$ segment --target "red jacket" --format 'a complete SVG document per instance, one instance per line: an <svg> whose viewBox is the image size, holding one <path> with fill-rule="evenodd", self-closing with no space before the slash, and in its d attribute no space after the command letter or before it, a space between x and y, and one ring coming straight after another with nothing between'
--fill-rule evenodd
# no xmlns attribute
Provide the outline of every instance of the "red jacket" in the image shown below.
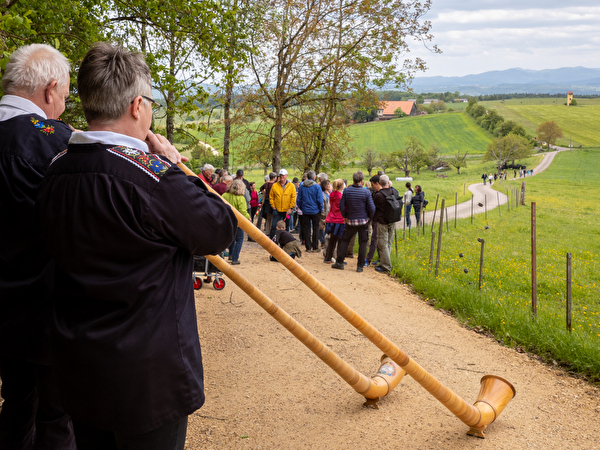
<svg viewBox="0 0 600 450"><path fill-rule="evenodd" d="M342 192L336 191L332 191L329 197L330 203L330 211L326 218L326 223L345 223L345 220L341 214L339 208L339 204L342 196Z"/></svg>

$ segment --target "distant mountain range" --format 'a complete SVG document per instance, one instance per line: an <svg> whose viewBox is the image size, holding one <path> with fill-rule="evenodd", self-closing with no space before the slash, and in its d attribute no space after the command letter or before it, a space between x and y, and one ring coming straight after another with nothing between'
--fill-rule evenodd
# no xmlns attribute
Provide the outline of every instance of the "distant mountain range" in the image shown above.
<svg viewBox="0 0 600 450"><path fill-rule="evenodd" d="M575 95L600 94L600 69L580 67L567 68L539 70L528 70L516 68L499 71L492 71L459 77L449 77L439 76L415 78L411 86L416 93L429 92L453 92L457 91L462 94L475 95L516 93L559 94L573 91Z"/></svg>

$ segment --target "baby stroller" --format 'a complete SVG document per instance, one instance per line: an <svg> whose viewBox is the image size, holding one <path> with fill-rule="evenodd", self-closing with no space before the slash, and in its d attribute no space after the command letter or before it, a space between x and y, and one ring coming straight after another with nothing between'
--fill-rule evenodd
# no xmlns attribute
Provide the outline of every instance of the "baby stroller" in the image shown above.
<svg viewBox="0 0 600 450"><path fill-rule="evenodd" d="M201 289L203 285L202 275L205 277L204 282L210 283L212 279L212 283L215 290L222 290L225 286L225 281L222 277L223 274L204 256L198 256L194 255L193 258L194 269L193 276L193 286L195 290Z"/></svg>

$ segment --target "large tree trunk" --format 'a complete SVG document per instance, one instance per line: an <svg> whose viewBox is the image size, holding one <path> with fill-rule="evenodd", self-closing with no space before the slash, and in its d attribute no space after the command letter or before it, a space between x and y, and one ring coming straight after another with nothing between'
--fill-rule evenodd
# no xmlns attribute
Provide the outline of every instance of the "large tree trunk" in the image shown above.
<svg viewBox="0 0 600 450"><path fill-rule="evenodd" d="M280 108L276 108L275 115L275 119L273 137L272 164L273 170L275 173L279 173L281 166L281 149L282 135L283 113L283 109L279 107Z"/></svg>
<svg viewBox="0 0 600 450"><path fill-rule="evenodd" d="M229 171L230 137L231 131L231 127L230 112L232 95L233 87L233 82L229 81L227 84L223 109L224 113L224 127L223 150L223 168Z"/></svg>

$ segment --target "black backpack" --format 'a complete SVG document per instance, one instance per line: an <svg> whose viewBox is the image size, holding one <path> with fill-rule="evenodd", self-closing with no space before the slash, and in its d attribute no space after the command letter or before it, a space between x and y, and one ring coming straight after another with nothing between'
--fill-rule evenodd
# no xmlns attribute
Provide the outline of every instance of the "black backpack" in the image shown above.
<svg viewBox="0 0 600 450"><path fill-rule="evenodd" d="M392 193L388 195L384 195L386 199L386 206L384 210L384 216L383 219L385 224L394 223L400 221L402 214L402 199L396 189L392 188Z"/></svg>

